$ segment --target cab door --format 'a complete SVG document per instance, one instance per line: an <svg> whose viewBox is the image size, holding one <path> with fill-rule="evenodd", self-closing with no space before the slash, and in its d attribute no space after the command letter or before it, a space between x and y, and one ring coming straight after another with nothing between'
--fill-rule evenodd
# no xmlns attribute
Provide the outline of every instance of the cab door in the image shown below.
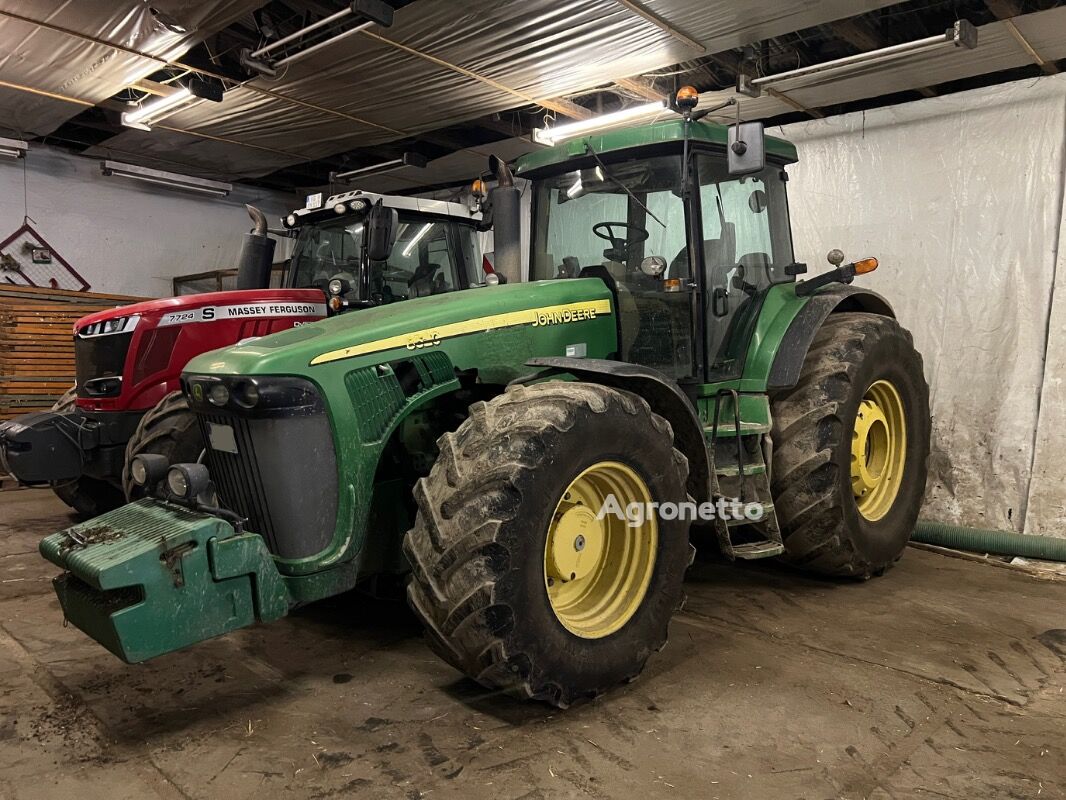
<svg viewBox="0 0 1066 800"><path fill-rule="evenodd" d="M697 155L698 195L701 241L694 245L699 248L703 283L703 319L708 381L735 379L742 373L744 360L767 289L775 283L793 280L785 268L794 262L789 227L784 172L780 166L769 166L760 173L744 176L730 176L721 155L702 154Z"/></svg>

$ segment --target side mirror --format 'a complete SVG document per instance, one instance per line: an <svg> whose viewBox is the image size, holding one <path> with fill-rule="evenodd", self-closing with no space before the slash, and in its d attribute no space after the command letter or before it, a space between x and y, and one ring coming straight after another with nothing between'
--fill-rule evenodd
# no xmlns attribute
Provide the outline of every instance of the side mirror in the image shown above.
<svg viewBox="0 0 1066 800"><path fill-rule="evenodd" d="M378 200L368 214L364 224L366 232L367 252L370 261L386 261L389 257L396 238L398 226L398 216L395 209L389 209L384 207L381 200Z"/></svg>
<svg viewBox="0 0 1066 800"><path fill-rule="evenodd" d="M730 175L743 175L761 171L765 166L764 125L760 122L736 123L728 128L727 150L728 162L728 170Z"/></svg>

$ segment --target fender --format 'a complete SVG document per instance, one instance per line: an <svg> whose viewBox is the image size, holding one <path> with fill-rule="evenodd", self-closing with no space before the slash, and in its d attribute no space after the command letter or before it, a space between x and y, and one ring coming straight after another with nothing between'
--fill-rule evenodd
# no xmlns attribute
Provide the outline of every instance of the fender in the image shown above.
<svg viewBox="0 0 1066 800"><path fill-rule="evenodd" d="M692 403L676 382L654 369L624 362L601 359L557 357L537 357L525 362L527 366L548 368L548 373L542 372L520 380L526 382L539 379L550 374L566 373L582 380L636 393L646 400L654 412L665 418L672 426L676 446L689 460L688 492L698 503L711 500L711 466L709 453L705 443L703 426Z"/></svg>
<svg viewBox="0 0 1066 800"><path fill-rule="evenodd" d="M805 357L818 330L831 313L861 311L895 318L895 313L886 299L871 290L849 286L838 286L814 294L792 320L780 342L773 360L767 383L767 391L787 389L795 386L799 379Z"/></svg>

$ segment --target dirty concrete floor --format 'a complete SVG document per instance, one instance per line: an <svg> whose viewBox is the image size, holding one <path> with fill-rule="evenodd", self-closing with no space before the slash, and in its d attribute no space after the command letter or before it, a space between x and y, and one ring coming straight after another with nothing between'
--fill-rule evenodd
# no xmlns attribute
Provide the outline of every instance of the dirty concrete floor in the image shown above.
<svg viewBox="0 0 1066 800"><path fill-rule="evenodd" d="M768 563L741 567L698 562L687 583L688 603L672 624L670 643L636 682L585 706L562 712L493 695L459 676L425 649L417 624L401 604L350 595L311 607L273 625L246 630L140 666L125 666L72 627L63 627L49 581L54 570L35 553L38 537L70 524L64 507L47 492L0 492L0 797L5 798L375 798L939 798L1063 798L1066 787L1066 583L912 549L888 576L864 584L812 580Z"/></svg>

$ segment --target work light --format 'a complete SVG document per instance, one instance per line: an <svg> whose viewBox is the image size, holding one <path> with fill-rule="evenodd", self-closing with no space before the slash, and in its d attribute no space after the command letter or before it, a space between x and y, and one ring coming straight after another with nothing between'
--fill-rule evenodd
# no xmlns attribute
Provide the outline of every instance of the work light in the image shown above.
<svg viewBox="0 0 1066 800"><path fill-rule="evenodd" d="M172 465L166 475L167 487L173 496L187 500L195 498L209 488L210 482L210 476L206 465L195 463Z"/></svg>

